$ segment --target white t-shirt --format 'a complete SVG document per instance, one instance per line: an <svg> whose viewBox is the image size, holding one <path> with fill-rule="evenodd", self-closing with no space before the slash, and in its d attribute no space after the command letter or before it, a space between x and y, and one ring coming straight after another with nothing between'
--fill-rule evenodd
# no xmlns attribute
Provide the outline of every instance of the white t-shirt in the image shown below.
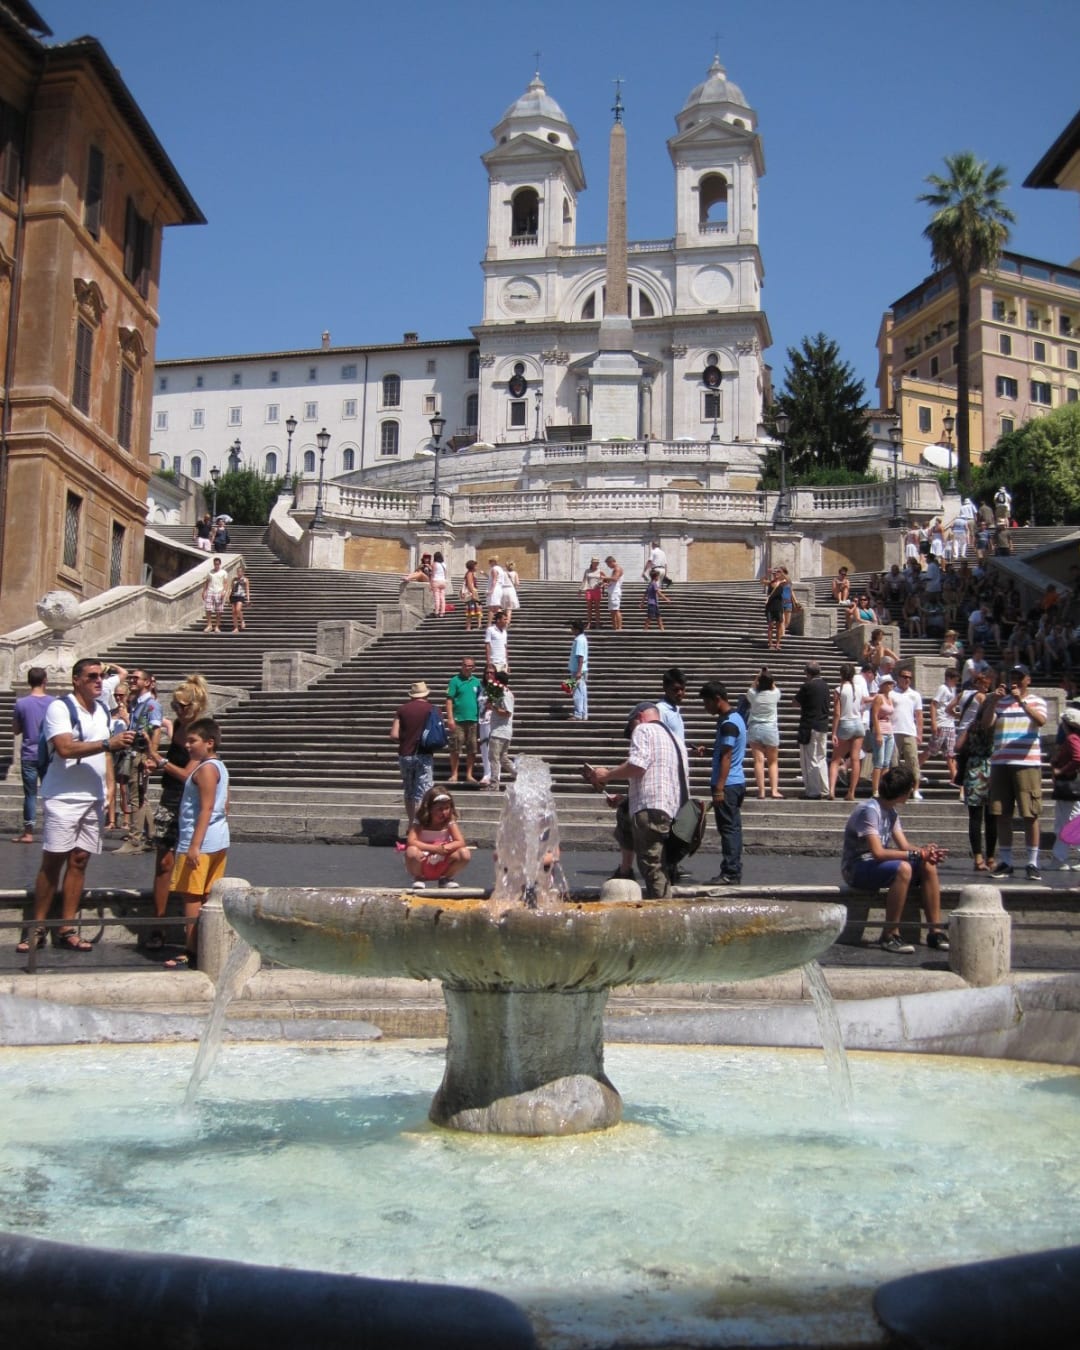
<svg viewBox="0 0 1080 1350"><path fill-rule="evenodd" d="M943 682L935 694L932 701L936 706L936 724L938 729L955 727L955 719L948 713L948 709L955 700L957 692L957 686L951 686Z"/></svg>
<svg viewBox="0 0 1080 1350"><path fill-rule="evenodd" d="M76 759L65 759L54 752L40 789L43 799L59 798L103 801L106 769L106 756L103 752ZM81 741L106 740L110 733L110 716L101 702L95 702L93 713L88 711L71 695L78 713L78 725L73 727L69 704L62 698L55 699L46 712L44 724L45 734L51 742L55 736L68 733Z"/></svg>
<svg viewBox="0 0 1080 1350"><path fill-rule="evenodd" d="M892 693L893 713L893 735L917 736L917 732L915 718L915 714L923 710L923 699L918 690L911 686L906 691L895 686Z"/></svg>
<svg viewBox="0 0 1080 1350"><path fill-rule="evenodd" d="M876 680L868 681L863 673L857 672L853 679L858 705L865 727L869 730L870 724L870 708L868 700L872 699L873 695L876 691Z"/></svg>
<svg viewBox="0 0 1080 1350"><path fill-rule="evenodd" d="M506 667L508 659L507 652L508 648L506 631L496 624L492 624L486 630L485 637L490 653L490 664L497 668Z"/></svg>

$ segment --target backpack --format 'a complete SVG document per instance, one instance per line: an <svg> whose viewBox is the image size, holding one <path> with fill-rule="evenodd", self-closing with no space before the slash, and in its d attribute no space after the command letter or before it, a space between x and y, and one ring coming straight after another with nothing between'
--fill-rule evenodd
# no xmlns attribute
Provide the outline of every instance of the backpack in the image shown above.
<svg viewBox="0 0 1080 1350"><path fill-rule="evenodd" d="M429 755L448 746L448 737L446 727L442 717L437 707L432 705L428 714L425 724L418 741L417 753Z"/></svg>
<svg viewBox="0 0 1080 1350"><path fill-rule="evenodd" d="M52 746L46 735L46 729L43 721L38 741L36 767L39 783L43 780L54 754ZM67 708L70 716L72 729L81 742L84 738L76 704L72 695L65 695L61 700Z"/></svg>

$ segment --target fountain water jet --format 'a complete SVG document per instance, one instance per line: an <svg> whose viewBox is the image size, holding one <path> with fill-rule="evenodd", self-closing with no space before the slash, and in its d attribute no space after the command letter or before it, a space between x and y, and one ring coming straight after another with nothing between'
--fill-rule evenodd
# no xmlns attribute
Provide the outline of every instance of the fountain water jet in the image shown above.
<svg viewBox="0 0 1080 1350"><path fill-rule="evenodd" d="M560 898L553 873L557 849L557 829L547 767L523 755L518 762L520 791L507 798L498 835L498 878L494 904L447 895L373 890L328 891L238 886L223 896L224 912L241 936L261 953L288 966L361 976L404 976L441 980L448 1014L445 1074L429 1113L436 1124L478 1133L558 1136L611 1127L621 1119L621 1098L603 1070L603 1013L612 986L679 981L734 981L766 976L807 964L832 944L844 925L847 911L838 904L698 898L586 902Z"/></svg>

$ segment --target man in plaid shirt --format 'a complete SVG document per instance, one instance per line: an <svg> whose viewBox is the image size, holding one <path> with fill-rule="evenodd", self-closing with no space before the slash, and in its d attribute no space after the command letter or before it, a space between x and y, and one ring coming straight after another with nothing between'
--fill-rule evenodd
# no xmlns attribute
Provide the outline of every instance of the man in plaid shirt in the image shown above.
<svg viewBox="0 0 1080 1350"><path fill-rule="evenodd" d="M688 777L684 748L662 724L655 703L648 702L637 705L630 713L623 732L631 740L627 759L621 764L609 769L584 765L583 776L598 790L604 790L610 782L628 782L628 796L624 799L608 799L617 806L615 836L622 852L622 864L616 876L632 877L632 863L635 858L643 881L644 894L649 898L666 898L670 893L670 883L663 869L663 848L681 801L681 780Z"/></svg>

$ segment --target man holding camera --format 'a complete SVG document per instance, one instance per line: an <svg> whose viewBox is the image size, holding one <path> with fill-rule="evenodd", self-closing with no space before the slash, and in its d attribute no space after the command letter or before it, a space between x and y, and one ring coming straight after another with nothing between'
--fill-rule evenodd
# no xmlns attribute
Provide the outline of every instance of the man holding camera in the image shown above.
<svg viewBox="0 0 1080 1350"><path fill-rule="evenodd" d="M131 709L129 726L134 735L132 745L135 755L131 778L133 818L131 834L116 851L120 853L134 853L152 849L153 821L148 799L149 783L148 757L156 757L162 730L163 716L162 708L152 691L152 676L144 668L133 668L128 675L129 688L134 699Z"/></svg>
<svg viewBox="0 0 1080 1350"><path fill-rule="evenodd" d="M1029 881L1042 881L1038 858L1040 840L1041 780L1042 775L1040 733L1047 719L1047 705L1041 697L1029 693L1031 674L1027 667L1021 664L1011 667L1007 685L1003 683L985 699L980 717L985 728L993 727L994 737L991 759L989 793L991 814L998 818L997 865L990 875L999 879L1013 876L1012 834L1014 815L1022 820L1027 854L1026 876Z"/></svg>
<svg viewBox="0 0 1080 1350"><path fill-rule="evenodd" d="M98 659L84 658L75 663L72 674L73 695L53 700L46 713L43 730L50 747L49 765L40 786L43 803L43 859L35 884L33 915L35 927L24 934L16 950L29 951L31 942L39 948L45 944L46 929L39 924L48 916L58 887L61 891L64 926L53 930L53 946L75 952L91 951L91 944L80 936L73 923L81 902L89 856L101 852L101 832L107 757L111 751L126 748L132 741L131 731L110 735L108 712L100 698L103 675L102 664Z"/></svg>

